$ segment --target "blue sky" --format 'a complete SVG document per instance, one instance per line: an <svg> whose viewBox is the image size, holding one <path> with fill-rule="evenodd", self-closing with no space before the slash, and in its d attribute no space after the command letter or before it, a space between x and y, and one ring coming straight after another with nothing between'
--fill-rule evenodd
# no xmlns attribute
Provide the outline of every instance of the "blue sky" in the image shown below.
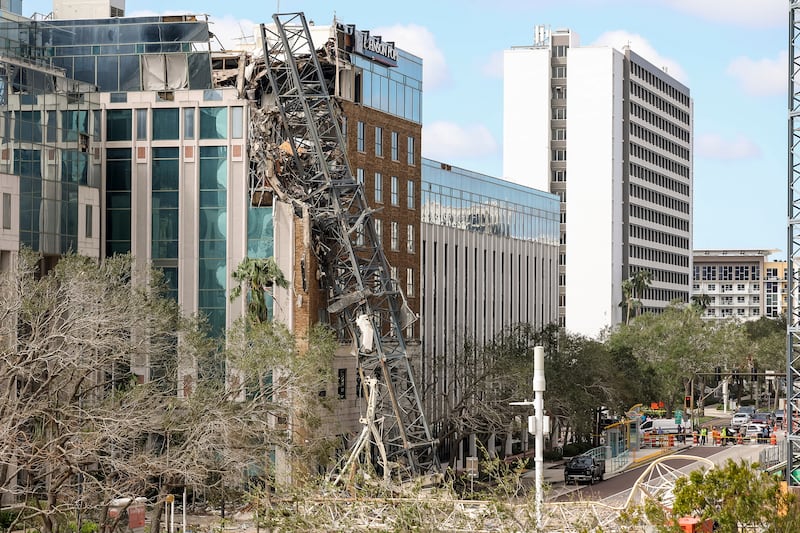
<svg viewBox="0 0 800 533"><path fill-rule="evenodd" d="M127 15L179 13L209 14L213 30L227 46L235 43L238 36L252 35L255 24L271 21L272 12L303 12L318 25L329 24L334 17L375 33L424 59L423 156L502 178L502 50L532 43L534 26L540 24L577 31L582 45L605 44L620 48L626 44L691 88L695 112L694 137L694 248L699 249L778 249L773 258L786 258L787 223L787 105L788 0L406 0L402 2L339 0L208 1L204 0L171 0L167 2L151 0L126 0ZM51 0L23 0L23 15L51 12Z"/></svg>

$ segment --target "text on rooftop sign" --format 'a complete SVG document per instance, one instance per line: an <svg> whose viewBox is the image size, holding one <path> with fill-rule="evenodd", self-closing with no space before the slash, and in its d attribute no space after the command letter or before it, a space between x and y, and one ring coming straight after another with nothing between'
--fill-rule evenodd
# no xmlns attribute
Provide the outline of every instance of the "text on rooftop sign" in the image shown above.
<svg viewBox="0 0 800 533"><path fill-rule="evenodd" d="M370 31L361 31L356 29L355 25L347 24L337 23L337 32L343 33L344 39L339 43L344 42L343 49L348 52L352 52L374 60L389 66L396 67L398 55L394 42L387 41L383 41L381 37L370 35Z"/></svg>

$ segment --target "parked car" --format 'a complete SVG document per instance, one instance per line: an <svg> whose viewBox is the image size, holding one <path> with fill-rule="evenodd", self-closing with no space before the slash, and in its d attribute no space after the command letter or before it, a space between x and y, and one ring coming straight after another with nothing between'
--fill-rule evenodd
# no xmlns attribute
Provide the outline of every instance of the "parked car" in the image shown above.
<svg viewBox="0 0 800 533"><path fill-rule="evenodd" d="M750 415L747 413L741 411L734 414L732 418L730 423L732 428L737 429L743 426L746 426L750 421Z"/></svg>
<svg viewBox="0 0 800 533"><path fill-rule="evenodd" d="M605 472L605 462L588 455L582 455L571 458L566 464L564 472L565 484L569 484L572 482L578 482L585 481L592 485L596 481L603 481Z"/></svg>
<svg viewBox="0 0 800 533"><path fill-rule="evenodd" d="M756 411L755 407L753 406L740 406L737 412L741 413L745 413L752 416Z"/></svg>
<svg viewBox="0 0 800 533"><path fill-rule="evenodd" d="M755 412L751 417L751 422L759 424L770 425L772 424L772 414L768 412Z"/></svg>
<svg viewBox="0 0 800 533"><path fill-rule="evenodd" d="M770 433L770 429L768 425L758 424L748 424L744 430L744 437L752 440L756 440L760 443L766 442L769 438Z"/></svg>

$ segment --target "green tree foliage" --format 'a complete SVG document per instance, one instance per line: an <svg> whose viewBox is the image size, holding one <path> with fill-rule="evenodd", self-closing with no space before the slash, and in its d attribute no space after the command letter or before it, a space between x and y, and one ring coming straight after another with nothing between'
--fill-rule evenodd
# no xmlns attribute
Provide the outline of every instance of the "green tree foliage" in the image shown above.
<svg viewBox="0 0 800 533"><path fill-rule="evenodd" d="M674 527L667 527L677 522L678 518L688 516L716 521L718 533L734 533L742 531L781 532L800 531L800 517L795 496L783 491L778 480L758 469L757 465L744 462L735 462L729 459L724 466L709 470L701 469L691 472L688 476L677 479L674 490L674 502L671 510L665 511L661 506L649 506L648 513L651 522L660 526L660 531L675 531Z"/></svg>
<svg viewBox="0 0 800 533"><path fill-rule="evenodd" d="M638 270L630 277L622 281L621 287L623 298L619 305L624 308L624 323L628 324L632 318L636 317L640 313L642 304L641 300L644 296L652 281L652 273L648 270Z"/></svg>
<svg viewBox="0 0 800 533"><path fill-rule="evenodd" d="M248 315L253 322L264 322L269 321L266 291L274 285L284 288L288 287L288 282L277 264L273 258L254 259L247 257L237 266L231 277L239 283L231 291L230 298L232 302L242 294L242 284L246 286L246 292Z"/></svg>
<svg viewBox="0 0 800 533"><path fill-rule="evenodd" d="M609 350L621 357L635 358L643 368L648 368L652 376L650 384L656 397L648 399L665 401L670 408L678 403L679 398L689 393L689 383L697 372L712 372L717 365L732 369L733 362L742 359L746 346L744 331L738 323L733 321L706 321L701 318L701 313L697 307L680 304L671 304L660 314L646 313L612 331L605 340Z"/></svg>

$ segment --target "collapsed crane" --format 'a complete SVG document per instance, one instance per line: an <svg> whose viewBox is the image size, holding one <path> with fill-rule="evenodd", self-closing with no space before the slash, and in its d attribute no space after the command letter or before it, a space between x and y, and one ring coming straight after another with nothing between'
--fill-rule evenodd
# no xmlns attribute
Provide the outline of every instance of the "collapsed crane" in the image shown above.
<svg viewBox="0 0 800 533"><path fill-rule="evenodd" d="M268 110L280 114L280 131L271 132L279 149L271 155L270 187L281 200L290 203L311 222L312 245L321 270L320 282L327 295L330 322L353 339L358 359L358 370L367 398L368 409L361 420L365 428L352 449L343 469L362 463L371 464L388 480L391 476L403 481L420 476L438 474L440 470L436 446L425 418L403 335L404 329L414 318L396 281L391 278L389 266L373 223L372 212L366 201L362 185L355 179L348 161L338 113L313 44L309 27L302 13L273 14L274 26L260 25L265 64L276 109ZM340 472L335 481L341 481L349 472Z"/></svg>

